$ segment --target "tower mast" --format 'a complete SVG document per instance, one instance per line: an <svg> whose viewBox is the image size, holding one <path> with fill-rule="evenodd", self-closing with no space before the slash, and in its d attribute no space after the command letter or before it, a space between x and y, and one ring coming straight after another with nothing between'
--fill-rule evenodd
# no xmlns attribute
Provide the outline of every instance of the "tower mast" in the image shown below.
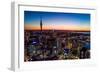
<svg viewBox="0 0 100 73"><path fill-rule="evenodd" d="M42 32L42 25L43 27L42 21L42 17L40 17L40 28Z"/></svg>

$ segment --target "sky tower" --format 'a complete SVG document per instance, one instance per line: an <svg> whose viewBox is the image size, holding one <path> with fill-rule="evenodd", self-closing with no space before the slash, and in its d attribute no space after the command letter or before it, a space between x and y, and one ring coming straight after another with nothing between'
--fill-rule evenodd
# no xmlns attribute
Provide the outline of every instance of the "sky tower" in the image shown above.
<svg viewBox="0 0 100 73"><path fill-rule="evenodd" d="M42 17L40 17L40 28L42 32L42 25L43 27L42 21Z"/></svg>

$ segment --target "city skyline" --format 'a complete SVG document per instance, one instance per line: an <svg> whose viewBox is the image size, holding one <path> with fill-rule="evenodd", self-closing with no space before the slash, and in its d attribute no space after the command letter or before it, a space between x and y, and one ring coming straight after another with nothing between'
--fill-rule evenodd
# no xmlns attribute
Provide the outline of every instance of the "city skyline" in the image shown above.
<svg viewBox="0 0 100 73"><path fill-rule="evenodd" d="M40 25L40 21L42 17L42 25L43 23L42 29L45 30L71 30L86 31L90 31L90 14L76 13L67 13L53 12L47 12L33 11L24 11L24 18L25 30L41 30Z"/></svg>

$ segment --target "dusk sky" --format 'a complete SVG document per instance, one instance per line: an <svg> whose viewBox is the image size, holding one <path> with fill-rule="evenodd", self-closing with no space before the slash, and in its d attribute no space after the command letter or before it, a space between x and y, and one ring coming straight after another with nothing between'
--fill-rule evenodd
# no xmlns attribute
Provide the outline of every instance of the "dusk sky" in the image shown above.
<svg viewBox="0 0 100 73"><path fill-rule="evenodd" d="M40 30L40 20L42 19L43 26L43 30L79 30L90 31L90 14L85 14L81 13L83 14L75 13L65 13L51 12L46 12L32 11L24 11L24 18L25 30Z"/></svg>

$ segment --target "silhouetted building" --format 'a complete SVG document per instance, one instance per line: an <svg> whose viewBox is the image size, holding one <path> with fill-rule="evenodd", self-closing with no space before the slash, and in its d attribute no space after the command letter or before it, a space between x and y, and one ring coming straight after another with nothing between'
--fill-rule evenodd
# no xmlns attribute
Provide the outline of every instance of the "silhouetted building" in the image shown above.
<svg viewBox="0 0 100 73"><path fill-rule="evenodd" d="M40 17L40 27L42 32L42 24L43 26L42 21L42 17Z"/></svg>

